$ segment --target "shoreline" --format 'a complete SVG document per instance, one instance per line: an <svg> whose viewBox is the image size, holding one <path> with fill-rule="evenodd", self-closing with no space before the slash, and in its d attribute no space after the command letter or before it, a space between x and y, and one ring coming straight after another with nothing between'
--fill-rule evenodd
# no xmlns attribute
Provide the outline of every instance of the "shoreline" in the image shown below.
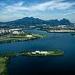
<svg viewBox="0 0 75 75"><path fill-rule="evenodd" d="M17 42L26 41L38 39L43 38L45 36L38 34L30 34L31 37L29 37L29 33L27 38L26 35L15 35L9 36L11 35L6 35L6 37L4 36L3 35L0 39L0 43L8 43Z"/></svg>
<svg viewBox="0 0 75 75"><path fill-rule="evenodd" d="M60 50L49 50L51 51L47 50L43 51L44 50L39 50L37 51L27 51L15 52L10 52L3 54L0 55L0 56L5 57L9 57L10 59L10 57L23 56L59 56L64 55L64 51Z"/></svg>
<svg viewBox="0 0 75 75"><path fill-rule="evenodd" d="M75 33L75 30L44 30L51 33Z"/></svg>
<svg viewBox="0 0 75 75"><path fill-rule="evenodd" d="M7 65L8 67L9 58L7 57L0 56L0 75L8 75L8 74Z"/></svg>
<svg viewBox="0 0 75 75"><path fill-rule="evenodd" d="M10 52L0 55L0 61L1 61L0 64L2 64L0 65L0 71L2 69L2 71L0 72L0 75L8 75L8 69L7 69L7 66L8 66L9 62L12 57L17 57L17 56L27 56L27 57L48 57L49 56L49 57L62 56L64 55L64 52L60 50L51 50L51 51L22 51L22 52L11 52L11 53ZM2 65L2 67L1 66ZM41 53L40 53L41 52ZM35 54L34 53L35 53ZM1 63L2 62L2 63Z"/></svg>

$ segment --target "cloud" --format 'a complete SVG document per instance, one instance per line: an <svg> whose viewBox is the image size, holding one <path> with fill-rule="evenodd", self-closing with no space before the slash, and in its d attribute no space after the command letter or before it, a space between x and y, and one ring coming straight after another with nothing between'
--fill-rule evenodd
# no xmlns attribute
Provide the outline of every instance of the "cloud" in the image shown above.
<svg viewBox="0 0 75 75"><path fill-rule="evenodd" d="M20 3L14 3L16 4L6 6L4 9L4 11L9 12L15 12L19 10L25 10L26 8L22 6L23 4L23 2L18 2Z"/></svg>
<svg viewBox="0 0 75 75"><path fill-rule="evenodd" d="M50 1L38 4L30 6L26 6L22 4L24 4L24 2L15 3L15 4L7 6L5 9L6 9L6 11L10 12L21 11L41 11L52 10L56 10L54 9L59 10L64 10L69 9L75 5L75 3L64 2L64 0L52 0L54 1ZM12 10L13 10L14 11L12 11Z"/></svg>
<svg viewBox="0 0 75 75"><path fill-rule="evenodd" d="M75 3L63 2L60 0L56 1L52 1L39 4L35 6L30 7L34 10L38 10L42 11L49 10L56 10L54 9L61 10L65 10L71 8L74 4L75 6Z"/></svg>
<svg viewBox="0 0 75 75"><path fill-rule="evenodd" d="M64 14L64 16L69 15L75 14L75 12L71 12Z"/></svg>
<svg viewBox="0 0 75 75"><path fill-rule="evenodd" d="M62 16L65 18L66 18L75 23L75 12L69 12L71 13L67 13Z"/></svg>
<svg viewBox="0 0 75 75"><path fill-rule="evenodd" d="M63 13L63 11L67 11L67 13L69 13L68 10L70 10L71 8L71 11L73 6L74 8L75 2L70 2L63 0L49 0L51 1L44 2L37 4L29 5L28 7L27 3L26 5L24 1L15 3L14 4L2 4L3 7L0 12L0 16L3 17L4 20L7 20L8 17L8 20L16 19L21 18L24 16L24 17L27 16L40 16L40 17L44 15L45 16L46 16L50 15L51 10L53 13L51 13L51 15L55 17L58 16L58 15L55 16L54 13L59 14L62 12ZM58 12L60 13L55 13ZM3 6L5 5L5 7ZM60 10L61 12L59 12Z"/></svg>

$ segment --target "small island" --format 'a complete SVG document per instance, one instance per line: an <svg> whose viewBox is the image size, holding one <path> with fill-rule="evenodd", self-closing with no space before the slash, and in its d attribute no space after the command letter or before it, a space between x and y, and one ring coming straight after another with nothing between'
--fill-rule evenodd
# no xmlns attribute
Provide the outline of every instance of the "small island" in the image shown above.
<svg viewBox="0 0 75 75"><path fill-rule="evenodd" d="M52 56L63 56L64 55L64 51L58 50L51 50L49 51L29 51L17 52L18 53L14 52L10 52L12 53L8 52L10 53L0 54L0 75L8 75L8 73L7 66L10 58L20 56L27 56L34 57L32 56L36 57L40 56L39 57L43 56L41 57Z"/></svg>
<svg viewBox="0 0 75 75"><path fill-rule="evenodd" d="M64 52L59 50L53 50L49 51L38 51L26 52L21 53L21 55L28 56L59 56L64 55Z"/></svg>
<svg viewBox="0 0 75 75"><path fill-rule="evenodd" d="M10 58L10 57L23 56L45 56L43 57L48 56L60 56L64 55L64 51L58 50L51 50L47 51L49 50L42 51L38 50L39 51L35 50L37 51L25 51L25 50L21 52L16 52L18 53L14 52L9 52L1 55L1 56Z"/></svg>

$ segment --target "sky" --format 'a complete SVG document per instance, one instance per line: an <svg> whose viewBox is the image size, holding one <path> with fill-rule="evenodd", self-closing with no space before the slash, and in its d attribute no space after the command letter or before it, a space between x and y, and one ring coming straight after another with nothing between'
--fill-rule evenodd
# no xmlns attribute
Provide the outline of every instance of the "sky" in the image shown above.
<svg viewBox="0 0 75 75"><path fill-rule="evenodd" d="M55 19L60 19L65 18L70 20L70 21L75 23L75 0L0 0L0 22L5 22L14 20L23 18L24 17L32 17L39 18L44 20Z"/></svg>

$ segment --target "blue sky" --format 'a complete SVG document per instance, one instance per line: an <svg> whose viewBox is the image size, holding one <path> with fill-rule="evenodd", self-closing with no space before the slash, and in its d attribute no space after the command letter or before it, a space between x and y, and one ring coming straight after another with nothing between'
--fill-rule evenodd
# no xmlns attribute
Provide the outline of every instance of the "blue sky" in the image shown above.
<svg viewBox="0 0 75 75"><path fill-rule="evenodd" d="M66 18L70 20L71 22L75 22L75 0L0 0L0 21L4 22L5 21L10 21L18 19L25 17L37 17L38 18L47 20L48 19L59 19Z"/></svg>

